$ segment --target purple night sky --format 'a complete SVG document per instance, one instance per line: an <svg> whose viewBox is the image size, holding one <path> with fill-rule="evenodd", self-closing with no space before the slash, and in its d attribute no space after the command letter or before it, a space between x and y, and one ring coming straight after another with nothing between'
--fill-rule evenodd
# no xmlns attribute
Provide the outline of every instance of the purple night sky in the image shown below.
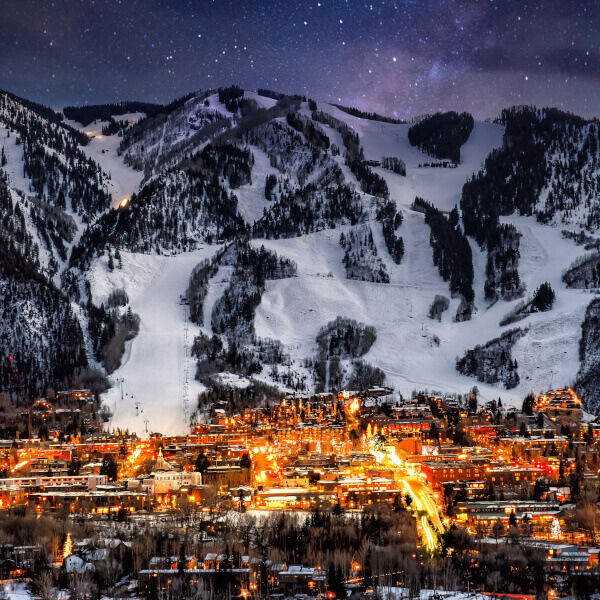
<svg viewBox="0 0 600 600"><path fill-rule="evenodd" d="M448 109L467 110L479 118L496 116L502 107L518 104L558 107L587 116L600 116L600 9L597 1L544 0L529 3L510 0L405 0L389 1L328 0L300 2L273 0L259 2L227 0L3 0L2 11L0 87L51 106L136 100L167 102L186 93L235 83L249 89L264 87L283 92L302 93L318 100L331 101L401 117Z"/></svg>

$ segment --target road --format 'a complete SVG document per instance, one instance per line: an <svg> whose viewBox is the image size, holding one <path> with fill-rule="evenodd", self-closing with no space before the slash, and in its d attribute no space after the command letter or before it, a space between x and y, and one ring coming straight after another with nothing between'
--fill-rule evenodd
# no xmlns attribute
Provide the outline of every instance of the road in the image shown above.
<svg viewBox="0 0 600 600"><path fill-rule="evenodd" d="M155 455L154 448L147 443L138 444L137 448L127 457L123 464L121 476L124 477L135 477L140 474L140 470L145 461L153 459Z"/></svg>
<svg viewBox="0 0 600 600"><path fill-rule="evenodd" d="M421 510L425 510L434 526L440 533L444 531L444 527L440 513L439 507L435 500L429 487L420 480L414 477L409 477L404 480L411 489L422 507Z"/></svg>
<svg viewBox="0 0 600 600"><path fill-rule="evenodd" d="M437 546L436 533L443 533L445 529L442 518L443 516L430 488L421 480L414 475L409 473L406 466L394 452L382 452L371 447L370 451L378 461L392 470L394 474L394 479L399 489L410 496L416 511L426 513L420 517L418 523L425 545L430 552L434 551Z"/></svg>
<svg viewBox="0 0 600 600"><path fill-rule="evenodd" d="M417 511L427 513L420 517L421 532L428 550L432 553L437 546L434 529L441 534L444 530L438 508L432 498L429 489L420 481L413 477L404 477L395 470L395 479L400 488L405 490L412 499L415 507ZM433 523L433 527L429 524Z"/></svg>

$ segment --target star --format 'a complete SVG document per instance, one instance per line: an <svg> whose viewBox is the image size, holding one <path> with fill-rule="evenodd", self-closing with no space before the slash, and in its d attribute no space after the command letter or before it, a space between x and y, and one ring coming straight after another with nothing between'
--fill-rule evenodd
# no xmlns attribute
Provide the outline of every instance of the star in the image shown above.
<svg viewBox="0 0 600 600"><path fill-rule="evenodd" d="M0 51L8 68L0 73L0 85L26 97L59 107L69 104L113 102L122 99L170 101L198 88L238 84L245 88L272 87L283 93L305 93L317 99L342 98L339 102L370 111L409 116L442 109L470 110L479 118L493 117L517 100L542 106L553 103L585 116L599 116L600 106L596 91L600 82L600 56L595 37L595 1L544 0L543 12L537 5L514 0L491 2L433 0L429 2L344 0L312 3L285 0L257 5L243 1L168 0L69 2L58 11L49 0L7 0L3 5L3 30L7 33L0 37ZM87 85L88 74L93 74L93 85ZM541 77L530 76L533 68Z"/></svg>

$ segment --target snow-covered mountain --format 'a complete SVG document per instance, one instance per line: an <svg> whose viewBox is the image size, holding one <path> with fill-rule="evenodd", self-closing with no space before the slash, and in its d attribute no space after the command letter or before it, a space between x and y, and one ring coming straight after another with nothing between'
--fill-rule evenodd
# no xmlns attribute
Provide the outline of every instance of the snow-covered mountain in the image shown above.
<svg viewBox="0 0 600 600"><path fill-rule="evenodd" d="M598 226L598 123L548 109L515 108L503 112L495 123L473 122L469 115L441 114L409 124L356 115L332 105L266 92L245 92L235 86L212 93L192 94L166 107L150 107L151 115L124 115L119 127L103 121L78 125L7 95L4 184L16 207L27 206L23 219L37 253L36 271L54 280L71 306L82 335L86 366L108 369L113 387L103 394L115 426L171 432L183 431L202 390L225 380L249 390L261 383L306 392L386 383L404 394L416 389L464 392L477 385L483 398L519 402L529 393L578 383L590 410L596 410L594 307L587 308L600 281ZM41 149L27 150L33 142L16 142L19 110L36 114L27 127L47 130ZM554 303L535 291L547 281L555 295ZM47 179L27 164L49 163ZM40 231L39 219L51 224L46 238Z"/></svg>

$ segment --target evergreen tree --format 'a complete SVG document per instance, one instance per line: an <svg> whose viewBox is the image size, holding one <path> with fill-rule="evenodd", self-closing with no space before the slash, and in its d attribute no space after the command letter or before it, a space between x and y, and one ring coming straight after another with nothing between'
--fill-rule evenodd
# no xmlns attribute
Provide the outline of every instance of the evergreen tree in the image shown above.
<svg viewBox="0 0 600 600"><path fill-rule="evenodd" d="M430 155L440 159L450 159L457 165L460 161L460 148L467 141L474 126L474 120L471 114L465 113L460 114L452 111L445 113L439 113L426 116L410 127L408 134L409 141L412 146L416 146Z"/></svg>
<svg viewBox="0 0 600 600"><path fill-rule="evenodd" d="M178 575L183 576L185 571L187 568L187 560L185 550L185 545L183 542L180 546L180 551L177 563Z"/></svg>
<svg viewBox="0 0 600 600"><path fill-rule="evenodd" d="M122 269L122 257L119 248L116 248L114 256L117 260L118 262L118 268L121 269Z"/></svg>
<svg viewBox="0 0 600 600"><path fill-rule="evenodd" d="M554 304L555 298L555 294L549 282L544 282L535 291L532 302L532 310L535 312L541 312L550 310Z"/></svg>
<svg viewBox="0 0 600 600"><path fill-rule="evenodd" d="M116 462L110 455L106 454L103 459L100 470L100 474L106 476L109 482L113 482L117 480L118 471Z"/></svg>
<svg viewBox="0 0 600 600"><path fill-rule="evenodd" d="M530 393L523 401L522 408L522 412L528 416L532 416L533 414L533 408L535 404L535 397L534 395Z"/></svg>

